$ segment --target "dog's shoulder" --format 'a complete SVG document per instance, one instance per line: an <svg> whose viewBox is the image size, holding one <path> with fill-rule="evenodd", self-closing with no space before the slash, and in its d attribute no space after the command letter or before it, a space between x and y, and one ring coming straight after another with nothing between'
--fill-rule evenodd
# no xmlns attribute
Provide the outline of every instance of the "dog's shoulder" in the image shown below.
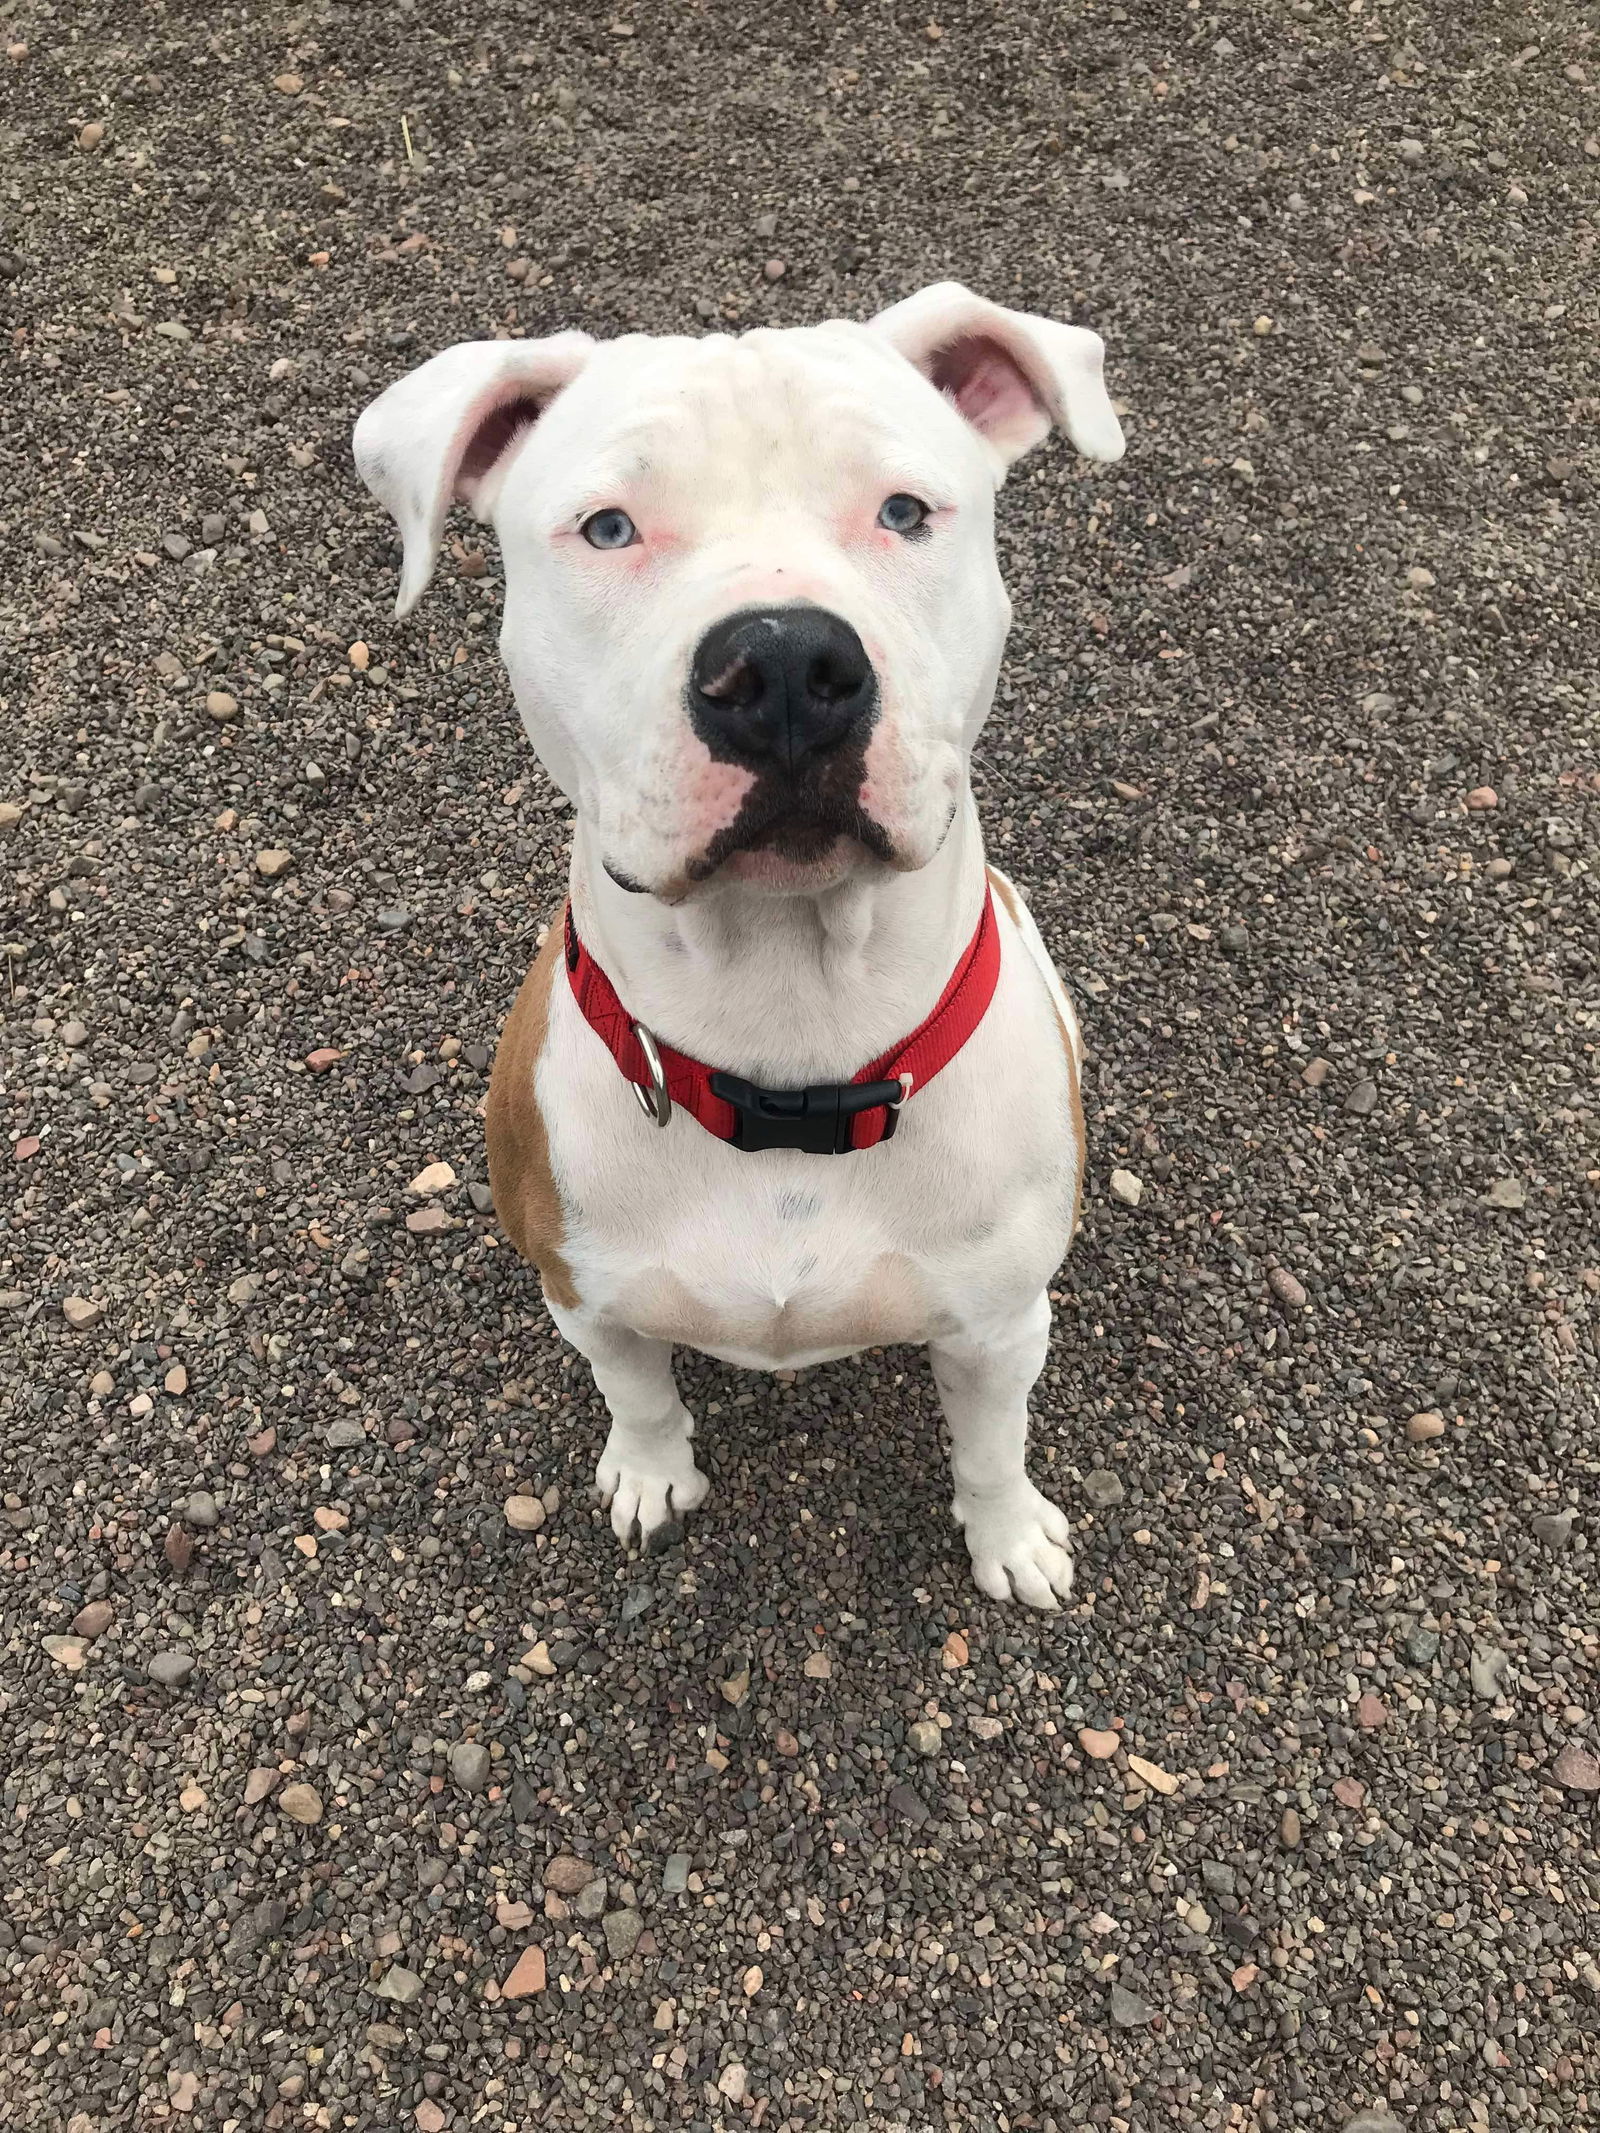
<svg viewBox="0 0 1600 2133"><path fill-rule="evenodd" d="M576 1309L580 1301L565 1250L567 1234L565 1213L551 1163L549 1135L536 1093L537 1068L547 1040L553 991L562 970L563 914L558 914L518 993L496 1051L486 1109L486 1133L491 1186L497 1218L519 1252L538 1268L548 1297L561 1308Z"/></svg>
<svg viewBox="0 0 1600 2133"><path fill-rule="evenodd" d="M994 897L1040 971L1053 1007L1067 1061L1070 1114L1077 1153L1077 1173L1073 1199L1072 1228L1076 1230L1081 1207L1083 1169L1086 1159L1086 1130L1082 1098L1082 1073L1086 1054L1077 1016L1066 987L1054 965L1037 926L1018 888L997 868L990 864L986 869Z"/></svg>

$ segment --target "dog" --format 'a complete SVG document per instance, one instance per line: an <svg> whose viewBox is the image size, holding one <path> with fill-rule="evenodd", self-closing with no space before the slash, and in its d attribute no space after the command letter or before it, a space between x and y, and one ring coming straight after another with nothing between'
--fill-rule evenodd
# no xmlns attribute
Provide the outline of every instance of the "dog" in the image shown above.
<svg viewBox="0 0 1600 2133"><path fill-rule="evenodd" d="M1079 1028L1069 996L1017 891L986 860L969 775L1011 619L994 547L994 498L1010 465L1058 424L1082 455L1111 462L1124 451L1096 334L938 283L862 323L598 343L582 332L453 346L389 387L359 418L355 461L401 533L400 616L424 594L453 498L496 527L506 576L501 650L533 748L576 812L569 895L522 987L498 1044L487 1108L490 1181L499 1222L538 1272L555 1325L588 1360L611 1419L597 1481L624 1546L692 1512L709 1492L671 1366L677 1343L745 1368L799 1368L889 1342L926 1344L951 1443L954 1512L983 1592L1048 1610L1071 1590L1070 1525L1026 1473L1027 1398L1047 1356L1050 1284L1077 1224L1085 1159Z"/></svg>

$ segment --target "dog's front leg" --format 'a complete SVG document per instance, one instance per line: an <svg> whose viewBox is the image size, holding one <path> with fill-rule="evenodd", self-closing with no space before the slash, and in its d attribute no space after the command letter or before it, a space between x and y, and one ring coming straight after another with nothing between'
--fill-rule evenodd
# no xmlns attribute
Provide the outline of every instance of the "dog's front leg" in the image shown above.
<svg viewBox="0 0 1600 2133"><path fill-rule="evenodd" d="M709 1489L708 1477L695 1465L691 1445L694 1421L679 1397L671 1369L671 1346L585 1313L550 1304L551 1314L564 1337L588 1359L612 1422L597 1471L597 1482L618 1539L627 1547L636 1527L642 1545L658 1529L702 1504Z"/></svg>
<svg viewBox="0 0 1600 2133"><path fill-rule="evenodd" d="M1051 1314L1043 1294L1024 1309L930 1344L932 1368L952 1440L953 1514L964 1531L978 1586L994 1599L1017 1598L1036 1608L1054 1608L1071 1590L1070 1528L1064 1514L1035 1488L1026 1474L1027 1397L1045 1362Z"/></svg>

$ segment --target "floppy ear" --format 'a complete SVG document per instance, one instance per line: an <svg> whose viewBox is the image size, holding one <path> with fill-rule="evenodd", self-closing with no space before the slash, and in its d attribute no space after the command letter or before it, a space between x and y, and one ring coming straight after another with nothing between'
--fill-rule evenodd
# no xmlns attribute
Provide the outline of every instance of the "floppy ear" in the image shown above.
<svg viewBox="0 0 1600 2133"><path fill-rule="evenodd" d="M451 347L392 385L362 413L354 432L354 457L363 481L397 521L403 541L403 563L395 613L407 615L429 583L448 508L454 499L463 500L479 519L488 516L513 447L557 393L579 373L595 345L589 335L574 331L539 340L470 342Z"/></svg>
<svg viewBox="0 0 1600 2133"><path fill-rule="evenodd" d="M942 392L990 445L1006 467L1060 423L1080 453L1103 462L1121 458L1125 441L1102 378L1104 344L1098 335L1085 329L996 305L953 281L931 285L876 316L870 326L884 335Z"/></svg>

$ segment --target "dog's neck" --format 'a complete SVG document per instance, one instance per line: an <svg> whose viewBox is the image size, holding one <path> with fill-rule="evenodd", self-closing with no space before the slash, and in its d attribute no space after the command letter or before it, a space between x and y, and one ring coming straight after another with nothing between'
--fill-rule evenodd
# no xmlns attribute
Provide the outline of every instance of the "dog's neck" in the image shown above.
<svg viewBox="0 0 1600 2133"><path fill-rule="evenodd" d="M570 890L577 928L633 1016L674 1047L706 1063L776 1088L843 1079L915 1028L936 1002L976 929L984 891L983 845L975 805L968 791L934 860L912 874L873 869L816 896L778 896L728 883L712 895L676 906L622 889L606 874L580 820L574 846Z"/></svg>

